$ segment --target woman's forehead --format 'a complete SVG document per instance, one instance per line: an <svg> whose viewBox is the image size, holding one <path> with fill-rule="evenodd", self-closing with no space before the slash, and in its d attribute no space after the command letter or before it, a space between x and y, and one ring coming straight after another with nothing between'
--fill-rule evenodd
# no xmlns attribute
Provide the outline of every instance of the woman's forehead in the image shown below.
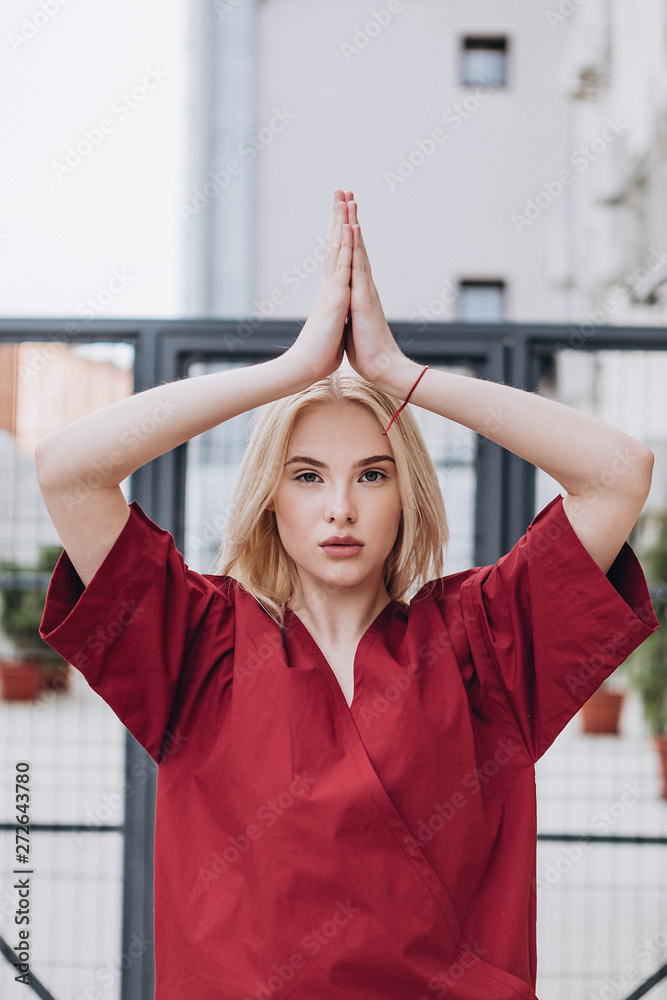
<svg viewBox="0 0 667 1000"><path fill-rule="evenodd" d="M345 439L353 445L358 439L380 438L386 451L389 443L382 434L382 427L375 415L362 405L347 401L343 403L324 403L312 404L299 414L292 428L290 439L290 447L300 441L333 439L339 442L341 432L346 435Z"/></svg>

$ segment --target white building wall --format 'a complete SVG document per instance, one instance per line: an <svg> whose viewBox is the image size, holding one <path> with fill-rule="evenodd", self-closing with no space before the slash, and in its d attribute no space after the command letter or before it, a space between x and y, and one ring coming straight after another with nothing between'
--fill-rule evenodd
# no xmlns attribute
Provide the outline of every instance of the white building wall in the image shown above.
<svg viewBox="0 0 667 1000"><path fill-rule="evenodd" d="M386 10L390 4L362 5L352 0L264 0L259 4L257 128L266 127L277 109L294 116L257 157L255 301L266 303L274 292L275 316L306 317L321 279L304 271L327 227L334 188L354 190L376 281L389 319L408 319L431 302L433 320L455 319L455 305L443 288L461 278L506 280L508 320L563 320L566 312L566 292L549 281L545 272L547 252L542 227L531 224L518 232L512 218L562 166L567 135L567 98L556 85L566 35L549 27L543 5L532 1L403 0L379 31L365 29L378 9ZM509 35L509 85L487 91L459 85L459 35ZM400 163L439 127L447 136L408 177L395 181Z"/></svg>
<svg viewBox="0 0 667 1000"><path fill-rule="evenodd" d="M667 274L666 214L664 177L667 158L664 121L667 102L667 74L665 70L667 9L664 0L642 0L638 4L620 0L586 0L562 29L568 36L560 79L562 88L571 100L571 147L585 148L587 164L580 169L570 192L571 208L561 232L561 239L571 247L570 279L574 290L574 310L585 321L589 310L603 310L596 322L655 325L665 317L662 303L637 302L631 290L643 286L642 300L658 271Z"/></svg>
<svg viewBox="0 0 667 1000"><path fill-rule="evenodd" d="M667 167L667 4L662 0L587 0L576 5L564 0L553 8L570 14L552 17L554 31L562 31L566 40L559 79L561 89L569 101L568 150L574 176L552 218L551 239L561 250L562 272L552 274L553 281L571 287L571 321L585 324L585 345L594 348L597 328L606 325L663 326L667 320L667 211L665 178ZM654 450L657 460L647 511L660 511L666 507L667 418L662 403L667 376L667 356L661 352L603 352L592 355L574 349L558 357L559 383L562 401L590 412L642 439ZM582 347L582 337L574 334L569 347Z"/></svg>
<svg viewBox="0 0 667 1000"><path fill-rule="evenodd" d="M0 64L0 87L3 97L0 121L4 145L0 173L3 201L0 225L0 308L4 316L74 317L86 329L85 319L137 316L168 317L183 314L184 225L178 210L186 179L188 54L184 40L190 11L182 0L119 0L113 3L49 3L4 0L0 9L0 36L3 48Z"/></svg>

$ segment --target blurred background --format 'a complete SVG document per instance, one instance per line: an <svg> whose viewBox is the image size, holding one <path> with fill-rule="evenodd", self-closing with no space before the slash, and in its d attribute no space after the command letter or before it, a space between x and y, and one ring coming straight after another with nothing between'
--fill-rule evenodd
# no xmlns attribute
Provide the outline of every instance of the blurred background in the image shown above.
<svg viewBox="0 0 667 1000"><path fill-rule="evenodd" d="M0 995L11 1000L33 994L63 1000L144 1000L151 992L153 764L77 672L46 659L35 638L48 577L60 548L35 484L34 449L39 439L78 417L158 381L248 364L278 355L293 342L315 296L334 188L353 189L384 310L405 353L423 363L538 390L616 425L650 445L657 458L651 497L631 540L643 564L661 621L667 589L667 326L667 2L663 0L237 0L88 0L5 0L0 11L0 111L4 150L0 165L0 562L2 694L0 701ZM577 715L538 765L538 994L542 1000L667 999L667 808L658 748L667 734L667 641L660 632L603 687L596 712L618 714L610 732L590 732L597 722ZM440 475L453 534L446 572L496 560L560 488L457 425L413 406ZM229 511L250 414L243 414L137 473L123 488L176 538L192 568L208 572ZM14 782L18 760L31 765L33 987L15 983Z"/></svg>

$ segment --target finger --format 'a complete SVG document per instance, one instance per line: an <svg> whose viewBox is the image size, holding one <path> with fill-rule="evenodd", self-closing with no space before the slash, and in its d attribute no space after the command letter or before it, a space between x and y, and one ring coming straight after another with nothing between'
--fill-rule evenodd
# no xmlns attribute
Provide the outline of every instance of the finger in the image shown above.
<svg viewBox="0 0 667 1000"><path fill-rule="evenodd" d="M348 220L351 225L358 225L357 208L357 204L354 200L348 201Z"/></svg>
<svg viewBox="0 0 667 1000"><path fill-rule="evenodd" d="M334 198L334 202L325 240L325 245L327 245L331 242L336 224L336 217L337 211L336 207L338 199ZM336 192L337 195L340 192Z"/></svg>
<svg viewBox="0 0 667 1000"><path fill-rule="evenodd" d="M366 250L362 238L360 225L356 224L352 226L353 236L353 270L364 273L367 269L368 261Z"/></svg>
<svg viewBox="0 0 667 1000"><path fill-rule="evenodd" d="M353 198L353 193L348 191L349 192L342 192L341 190L342 199L347 206ZM345 219L344 221L351 222L349 218L349 214L350 213L346 212Z"/></svg>
<svg viewBox="0 0 667 1000"><path fill-rule="evenodd" d="M338 204L341 202L345 202L345 195L342 189L336 189L334 193L334 201L327 236L327 242L331 239L336 228L340 224Z"/></svg>
<svg viewBox="0 0 667 1000"><path fill-rule="evenodd" d="M358 260L364 270L370 275L371 271L370 261L368 255L365 245L360 225L356 224L354 227L354 248L357 253Z"/></svg>
<svg viewBox="0 0 667 1000"><path fill-rule="evenodd" d="M352 228L349 224L344 224L342 229L341 242L335 269L335 273L349 284L353 258L353 246L354 236Z"/></svg>
<svg viewBox="0 0 667 1000"><path fill-rule="evenodd" d="M342 234L342 228L347 220L347 207L345 201L337 201L334 206L330 225L325 244L323 259L323 271L325 276L330 276L334 271L341 244Z"/></svg>
<svg viewBox="0 0 667 1000"><path fill-rule="evenodd" d="M334 201L334 202L330 219L329 230L327 236L331 236L337 227L341 226L341 210L340 205L346 205L342 190L338 193L342 196ZM346 210L342 219L345 220L347 216L347 212Z"/></svg>

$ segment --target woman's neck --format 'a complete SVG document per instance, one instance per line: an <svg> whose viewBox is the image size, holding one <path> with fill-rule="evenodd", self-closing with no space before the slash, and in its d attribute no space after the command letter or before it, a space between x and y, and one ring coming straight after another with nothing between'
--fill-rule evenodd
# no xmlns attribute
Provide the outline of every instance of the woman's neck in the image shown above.
<svg viewBox="0 0 667 1000"><path fill-rule="evenodd" d="M291 598L286 604L299 618L312 634L316 632L329 646L344 645L358 641L378 615L391 600L383 584L380 590L372 594L363 595L342 592L338 597L329 591L326 593L314 592L298 600Z"/></svg>

